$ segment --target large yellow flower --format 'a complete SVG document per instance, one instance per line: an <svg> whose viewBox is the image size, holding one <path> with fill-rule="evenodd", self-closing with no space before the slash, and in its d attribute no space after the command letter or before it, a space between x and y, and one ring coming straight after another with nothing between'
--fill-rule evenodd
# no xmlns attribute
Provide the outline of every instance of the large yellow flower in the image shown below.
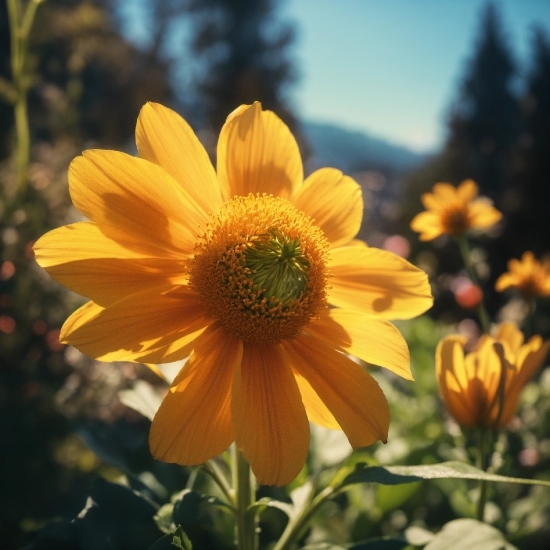
<svg viewBox="0 0 550 550"><path fill-rule="evenodd" d="M497 280L495 286L496 290L501 292L511 287L517 288L523 297L528 300L537 297L541 297L550 296L550 262L548 259L542 263L536 260L532 252L528 251L523 254L521 260L513 259L508 262L508 272L501 275Z"/></svg>
<svg viewBox="0 0 550 550"><path fill-rule="evenodd" d="M446 234L457 237L461 236L471 229L485 229L497 223L502 217L501 213L483 199L475 199L478 193L478 188L473 180L465 180L456 188L448 183L438 183L433 186L433 193L425 193L420 197L427 210L416 215L411 222L411 228L420 234L419 239L423 241L433 240L441 235Z"/></svg>
<svg viewBox="0 0 550 550"><path fill-rule="evenodd" d="M58 282L91 299L63 324L61 340L100 360L164 363L191 357L174 381L151 426L150 443L153 455L160 460L194 466L224 451L235 440L261 483L282 485L292 480L302 468L309 450L309 421L344 431L355 448L388 438L389 404L374 379L344 352L411 379L408 349L399 331L386 319L414 317L430 307L432 300L426 274L392 253L352 243L361 223L363 208L360 186L335 168L320 169L303 181L302 162L293 136L278 117L258 104L241 107L229 116L218 141L216 174L203 147L185 121L170 109L149 102L141 111L135 132L140 159L115 151L88 151L73 161L68 172L72 203L91 220L62 227L43 236L35 245L36 259Z"/></svg>
<svg viewBox="0 0 550 550"><path fill-rule="evenodd" d="M461 425L468 427L486 427L495 429L503 427L510 421L516 411L521 391L527 383L542 365L550 346L550 341L543 342L540 336L533 336L525 345L523 333L511 322L506 322L499 325L495 338L485 335L481 340L476 350L466 354L464 353L465 337L458 335L447 336L440 341L436 350L436 373L441 394L449 412ZM504 383L504 405L500 412L499 383ZM505 370L505 378L501 380L503 365Z"/></svg>

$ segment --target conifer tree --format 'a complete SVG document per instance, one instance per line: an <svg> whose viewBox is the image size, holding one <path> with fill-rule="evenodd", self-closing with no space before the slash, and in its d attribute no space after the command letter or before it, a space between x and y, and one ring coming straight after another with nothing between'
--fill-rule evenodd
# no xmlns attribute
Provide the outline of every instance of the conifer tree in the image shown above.
<svg viewBox="0 0 550 550"><path fill-rule="evenodd" d="M527 236L532 248L541 253L548 252L548 235L550 235L550 39L541 27L534 31L533 48L533 63L527 85L527 92L522 103L524 118L524 130L519 141L521 162L521 173L518 183L524 195L524 215L521 224L529 229Z"/></svg>
<svg viewBox="0 0 550 550"><path fill-rule="evenodd" d="M249 104L256 100L261 101L265 109L273 110L293 128L295 122L285 100L285 88L294 78L294 71L285 51L295 38L291 25L273 22L277 0L189 0L188 9L193 16L195 32L192 44L193 53L204 63L198 88L208 127L217 133L225 121L228 114L241 104Z"/></svg>
<svg viewBox="0 0 550 550"><path fill-rule="evenodd" d="M494 197L504 188L509 177L509 165L510 153L517 137L518 125L518 113L517 100L512 93L511 84L515 69L512 56L507 45L498 11L493 4L488 4L482 18L481 31L475 52L462 85L461 93L450 117L450 132L446 148L453 170L457 175L457 180L470 177L477 181L483 193L488 194Z"/></svg>

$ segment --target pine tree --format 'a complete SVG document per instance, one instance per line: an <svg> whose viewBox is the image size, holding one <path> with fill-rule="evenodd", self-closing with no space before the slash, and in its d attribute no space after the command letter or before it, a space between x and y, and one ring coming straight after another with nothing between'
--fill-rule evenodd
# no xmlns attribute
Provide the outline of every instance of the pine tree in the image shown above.
<svg viewBox="0 0 550 550"><path fill-rule="evenodd" d="M511 85L515 69L513 59L506 42L499 14L494 4L488 4L483 15L480 34L475 52L462 85L461 93L450 117L450 132L446 148L453 170L460 179L471 177L479 184L483 193L496 197L504 188L509 177L509 166L510 154L516 139L518 130L518 111L517 100L512 93Z"/></svg>
<svg viewBox="0 0 550 550"><path fill-rule="evenodd" d="M533 48L533 65L527 82L527 92L522 103L524 118L524 130L519 141L521 161L520 176L517 186L522 190L524 197L523 217L518 224L526 228L526 238L530 247L538 253L548 252L548 235L550 235L550 39L541 27L534 31Z"/></svg>
<svg viewBox="0 0 550 550"><path fill-rule="evenodd" d="M192 45L193 52L204 63L198 87L199 96L206 113L206 125L217 134L228 114L241 104L249 104L257 100L261 101L264 108L274 111L293 127L294 119L285 100L285 88L295 77L292 66L285 53L294 38L293 28L287 24L273 22L277 0L189 0L188 9L193 16L196 30Z"/></svg>

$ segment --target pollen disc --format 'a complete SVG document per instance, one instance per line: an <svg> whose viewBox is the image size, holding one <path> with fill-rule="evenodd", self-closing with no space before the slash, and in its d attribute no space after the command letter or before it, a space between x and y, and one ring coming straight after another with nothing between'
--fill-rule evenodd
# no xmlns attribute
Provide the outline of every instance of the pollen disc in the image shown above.
<svg viewBox="0 0 550 550"><path fill-rule="evenodd" d="M285 199L271 196L250 194L246 197L237 197L223 205L213 217L196 246L196 253L190 265L190 286L198 293L207 312L216 319L230 332L250 345L273 343L296 336L302 328L327 305L327 256L329 244L321 229L306 215Z"/></svg>

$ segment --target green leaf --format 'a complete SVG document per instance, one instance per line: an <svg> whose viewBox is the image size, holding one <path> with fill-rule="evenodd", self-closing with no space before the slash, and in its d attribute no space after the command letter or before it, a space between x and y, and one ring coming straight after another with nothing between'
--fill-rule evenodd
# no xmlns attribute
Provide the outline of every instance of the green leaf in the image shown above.
<svg viewBox="0 0 550 550"><path fill-rule="evenodd" d="M154 517L155 522L161 531L165 533L171 533L174 529L174 525L172 519L173 509L174 507L172 503L168 503L159 508L159 509Z"/></svg>
<svg viewBox="0 0 550 550"><path fill-rule="evenodd" d="M162 401L162 397L156 392L150 384L142 380L139 380L134 383L132 388L130 389L120 391L118 395L121 402L128 407L138 412L147 418L152 421Z"/></svg>
<svg viewBox="0 0 550 550"><path fill-rule="evenodd" d="M440 532L427 545L423 550L463 550L466 548L469 550L518 550L514 546L507 542L501 532L495 528L491 526L473 519L459 519L447 523Z"/></svg>
<svg viewBox="0 0 550 550"><path fill-rule="evenodd" d="M192 546L191 542L184 531L183 531L182 527L178 525L173 536L172 545L173 546L180 550L192 550Z"/></svg>
<svg viewBox="0 0 550 550"><path fill-rule="evenodd" d="M409 546L411 544L405 539L400 537L384 538L380 537L361 542L352 546L347 550L401 550Z"/></svg>
<svg viewBox="0 0 550 550"><path fill-rule="evenodd" d="M385 485L395 485L415 482L424 479L467 479L476 480L550 486L550 481L516 478L487 473L468 464L456 461L451 461L438 464L411 466L360 466L345 478L339 487L344 487L351 484L360 483L379 483Z"/></svg>
<svg viewBox="0 0 550 550"><path fill-rule="evenodd" d="M435 536L430 532L417 527L410 527L402 534L389 537L380 537L374 538L354 544L347 550L400 550L409 546L423 546L432 540Z"/></svg>
<svg viewBox="0 0 550 550"><path fill-rule="evenodd" d="M288 517L292 517L294 514L293 505L267 497L263 497L250 506L247 510L252 510L258 507L260 512L267 507L277 508L283 511Z"/></svg>
<svg viewBox="0 0 550 550"><path fill-rule="evenodd" d="M189 489L185 489L180 493L178 498L174 501L173 510L173 516L172 516L174 524L179 525L184 529L188 528L199 521L201 514L200 507L204 499L203 495Z"/></svg>
<svg viewBox="0 0 550 550"><path fill-rule="evenodd" d="M148 550L174 550L174 548L181 550L192 550L192 546L191 542L181 526L178 525L178 527L169 533L157 540Z"/></svg>
<svg viewBox="0 0 550 550"><path fill-rule="evenodd" d="M376 485L376 502L378 507L383 514L401 507L420 487L420 483L413 483L409 484L404 484L397 486L392 486L380 484Z"/></svg>
<svg viewBox="0 0 550 550"><path fill-rule="evenodd" d="M301 550L345 550L345 548L341 546L329 543L313 543L315 544L308 545L302 548Z"/></svg>

